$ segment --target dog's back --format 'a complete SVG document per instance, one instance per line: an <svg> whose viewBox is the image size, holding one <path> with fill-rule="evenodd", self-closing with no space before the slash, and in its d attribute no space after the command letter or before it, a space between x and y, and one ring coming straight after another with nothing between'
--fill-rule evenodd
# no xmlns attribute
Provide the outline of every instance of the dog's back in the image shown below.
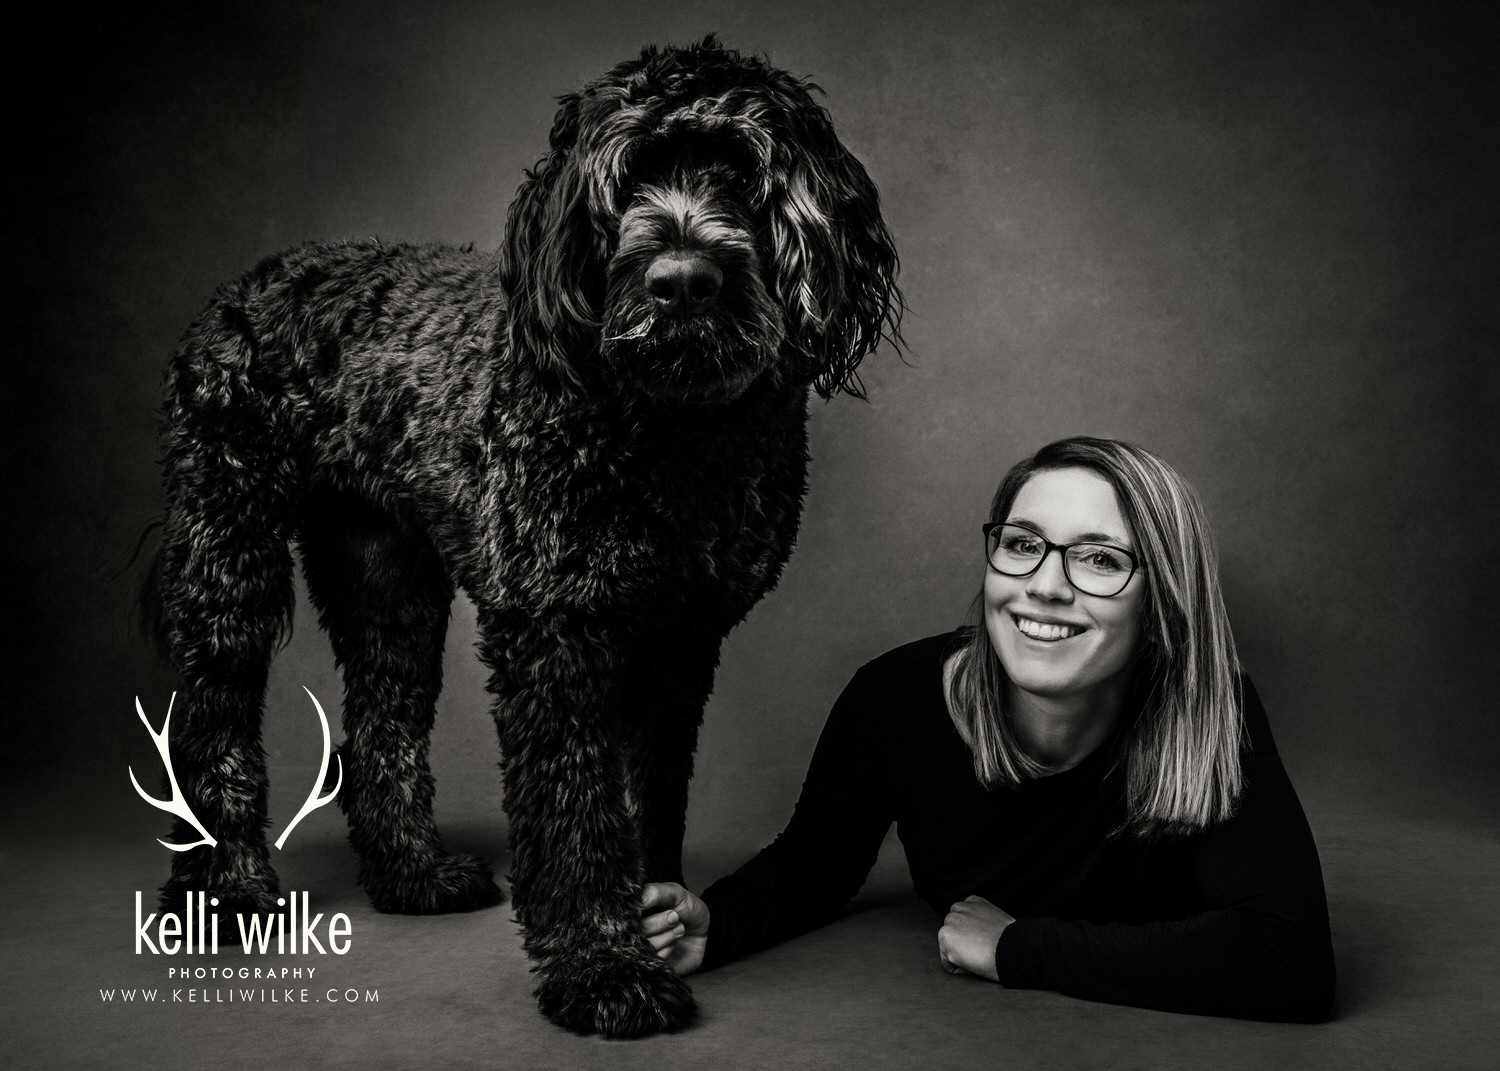
<svg viewBox="0 0 1500 1071"><path fill-rule="evenodd" d="M399 487L410 493L428 486L446 510L455 484L471 482L479 434L503 353L504 306L492 256L436 245L385 244L373 241L302 246L272 257L219 291L182 340L169 365L161 440L170 502L176 478L192 479L215 449L231 471L276 473L267 508L289 508L301 494L328 485L381 502Z"/></svg>

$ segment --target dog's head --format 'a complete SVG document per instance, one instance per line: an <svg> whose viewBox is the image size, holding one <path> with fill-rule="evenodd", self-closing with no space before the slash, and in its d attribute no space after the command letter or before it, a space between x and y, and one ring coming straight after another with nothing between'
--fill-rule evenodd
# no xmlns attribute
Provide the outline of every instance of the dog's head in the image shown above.
<svg viewBox="0 0 1500 1071"><path fill-rule="evenodd" d="M507 330L512 353L528 353L545 375L574 388L626 381L653 397L708 404L730 401L763 376L785 385L813 385L824 398L839 390L860 393L857 364L885 338L898 346L902 298L896 285L897 255L879 211L878 194L863 167L840 143L810 84L722 46L712 36L688 48L649 49L564 99L551 134L551 150L527 176L510 211L500 272L509 303Z"/></svg>

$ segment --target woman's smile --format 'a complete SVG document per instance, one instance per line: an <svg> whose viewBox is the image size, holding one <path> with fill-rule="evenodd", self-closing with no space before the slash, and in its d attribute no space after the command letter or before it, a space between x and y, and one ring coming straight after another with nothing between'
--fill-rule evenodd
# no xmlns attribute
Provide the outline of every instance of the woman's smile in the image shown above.
<svg viewBox="0 0 1500 1071"><path fill-rule="evenodd" d="M1075 637L1085 630L1084 626L1045 621L1037 618L1011 613L1018 630L1025 636L1031 639L1046 643L1053 643Z"/></svg>

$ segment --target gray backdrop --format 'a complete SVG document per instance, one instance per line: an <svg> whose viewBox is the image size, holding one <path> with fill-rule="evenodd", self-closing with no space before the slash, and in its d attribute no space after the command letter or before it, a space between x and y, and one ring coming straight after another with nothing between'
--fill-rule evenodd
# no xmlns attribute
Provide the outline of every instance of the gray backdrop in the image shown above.
<svg viewBox="0 0 1500 1071"><path fill-rule="evenodd" d="M84 17L16 43L38 66L14 91L9 314L18 327L5 360L6 765L9 784L56 783L83 800L137 807L122 766L153 772L154 753L130 706L137 694L158 723L173 682L128 627L131 547L159 507L153 416L164 357L213 288L277 249L312 239L367 235L496 245L520 174L543 151L557 96L651 41L685 41L709 30L820 83L841 134L876 178L903 259L910 361L882 353L862 369L871 400L813 403L811 487L798 548L780 586L728 641L700 752L691 838L733 817L766 836L787 813L827 706L858 664L897 643L954 626L980 580L978 526L1000 472L1041 443L1075 432L1127 437L1163 453L1201 490L1217 526L1235 631L1303 796L1395 783L1406 806L1493 808L1500 735L1487 656L1495 647L1495 34L1480 5L1256 2L994 3L393 4L333 0ZM494 749L466 606L456 610L437 744L440 800L493 801ZM336 707L339 688L326 645L306 613L272 680L269 743L278 763L316 762L316 730L301 685ZM300 781L277 792L276 807L294 811L306 788Z"/></svg>

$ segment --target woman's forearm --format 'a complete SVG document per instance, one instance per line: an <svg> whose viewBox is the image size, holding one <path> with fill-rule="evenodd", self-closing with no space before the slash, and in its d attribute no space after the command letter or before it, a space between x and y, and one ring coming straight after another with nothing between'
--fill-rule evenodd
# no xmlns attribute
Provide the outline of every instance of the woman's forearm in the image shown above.
<svg viewBox="0 0 1500 1071"><path fill-rule="evenodd" d="M1334 961L1326 929L1300 930L1282 918L1256 916L1243 910L1215 909L1178 921L1138 925L1100 924L1052 919L1020 919L1008 927L996 945L996 971L1003 985L1019 988L1047 988L1086 999L1164 1010L1278 1021L1317 1022L1331 1014L1335 980Z"/></svg>

